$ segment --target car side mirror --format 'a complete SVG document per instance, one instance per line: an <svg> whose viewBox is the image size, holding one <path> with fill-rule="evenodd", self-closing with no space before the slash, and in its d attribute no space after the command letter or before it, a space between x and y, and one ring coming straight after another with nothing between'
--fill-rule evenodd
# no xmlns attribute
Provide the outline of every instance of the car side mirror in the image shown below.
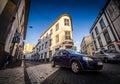
<svg viewBox="0 0 120 84"><path fill-rule="evenodd" d="M63 55L68 55L68 53L67 52L63 52Z"/></svg>

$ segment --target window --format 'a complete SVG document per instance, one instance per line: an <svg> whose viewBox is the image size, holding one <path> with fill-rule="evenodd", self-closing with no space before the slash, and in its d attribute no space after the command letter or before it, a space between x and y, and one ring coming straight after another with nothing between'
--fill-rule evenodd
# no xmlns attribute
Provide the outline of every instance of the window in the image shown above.
<svg viewBox="0 0 120 84"><path fill-rule="evenodd" d="M98 40L100 47L103 47L103 45L100 37L98 37Z"/></svg>
<svg viewBox="0 0 120 84"><path fill-rule="evenodd" d="M43 53L41 53L41 59L43 59Z"/></svg>
<svg viewBox="0 0 120 84"><path fill-rule="evenodd" d="M44 47L44 44L42 44L42 51Z"/></svg>
<svg viewBox="0 0 120 84"><path fill-rule="evenodd" d="M43 39L43 43L45 38L46 37L43 37L42 41Z"/></svg>
<svg viewBox="0 0 120 84"><path fill-rule="evenodd" d="M69 19L64 19L64 24L65 26L69 26Z"/></svg>
<svg viewBox="0 0 120 84"><path fill-rule="evenodd" d="M49 47L50 46L52 45L52 39L50 39Z"/></svg>
<svg viewBox="0 0 120 84"><path fill-rule="evenodd" d="M47 51L46 53L45 51L44 56L45 61L46 61L47 55Z"/></svg>
<svg viewBox="0 0 120 84"><path fill-rule="evenodd" d="M45 48L47 48L47 43L49 42L45 42Z"/></svg>
<svg viewBox="0 0 120 84"><path fill-rule="evenodd" d="M41 39L39 39L39 43L41 43Z"/></svg>
<svg viewBox="0 0 120 84"><path fill-rule="evenodd" d="M105 23L104 22L102 18L100 21L100 25L102 29L106 27Z"/></svg>
<svg viewBox="0 0 120 84"><path fill-rule="evenodd" d="M105 38L107 43L110 43L111 41L110 37L107 31L104 33Z"/></svg>
<svg viewBox="0 0 120 84"><path fill-rule="evenodd" d="M59 23L57 23L56 26L56 32L59 28Z"/></svg>
<svg viewBox="0 0 120 84"><path fill-rule="evenodd" d="M50 31L50 35L52 35L52 28Z"/></svg>
<svg viewBox="0 0 120 84"><path fill-rule="evenodd" d="M56 43L60 42L59 41L59 35L56 35Z"/></svg>
<svg viewBox="0 0 120 84"><path fill-rule="evenodd" d="M41 50L41 46L39 46L39 52Z"/></svg>
<svg viewBox="0 0 120 84"><path fill-rule="evenodd" d="M96 40L95 42L94 40L94 45L96 51L97 49Z"/></svg>
<svg viewBox="0 0 120 84"><path fill-rule="evenodd" d="M65 31L65 38L66 40L70 40L71 39L70 35L70 31Z"/></svg>
<svg viewBox="0 0 120 84"><path fill-rule="evenodd" d="M97 26L95 29L96 35L100 34L99 33Z"/></svg>
<svg viewBox="0 0 120 84"><path fill-rule="evenodd" d="M46 38L48 38L48 32L46 35Z"/></svg>
<svg viewBox="0 0 120 84"><path fill-rule="evenodd" d="M92 31L92 37L94 40L94 33Z"/></svg>
<svg viewBox="0 0 120 84"><path fill-rule="evenodd" d="M113 51L111 52L116 52L117 54L116 49L114 44L112 44L108 46L108 50Z"/></svg>

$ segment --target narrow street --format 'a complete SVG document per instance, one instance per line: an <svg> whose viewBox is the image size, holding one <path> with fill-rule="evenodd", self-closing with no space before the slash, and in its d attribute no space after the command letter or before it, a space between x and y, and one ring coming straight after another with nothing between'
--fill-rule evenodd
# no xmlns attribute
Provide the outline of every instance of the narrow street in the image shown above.
<svg viewBox="0 0 120 84"><path fill-rule="evenodd" d="M0 0L0 84L120 84L120 0ZM63 66L71 68L72 69L63 68ZM81 71L83 70L89 70L87 71ZM94 71L99 70L101 71Z"/></svg>
<svg viewBox="0 0 120 84"><path fill-rule="evenodd" d="M120 84L120 79L119 81L120 77L120 64L110 63L104 64L104 67L102 71L96 72L82 72L78 74L74 74L70 69L62 68L59 67L51 68L51 64L50 63L48 64L40 64L35 66L31 66L37 63L32 62L31 64L30 62L28 63L26 64L29 65L27 64L32 65L27 68L27 72L28 74L32 84Z"/></svg>

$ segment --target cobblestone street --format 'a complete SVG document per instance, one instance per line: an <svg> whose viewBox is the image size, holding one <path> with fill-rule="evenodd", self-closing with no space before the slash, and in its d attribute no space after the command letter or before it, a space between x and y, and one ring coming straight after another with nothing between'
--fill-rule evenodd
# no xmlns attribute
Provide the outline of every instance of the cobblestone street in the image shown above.
<svg viewBox="0 0 120 84"><path fill-rule="evenodd" d="M24 77L24 68L20 67L16 68L12 68L3 70L0 70L0 84L25 84Z"/></svg>
<svg viewBox="0 0 120 84"><path fill-rule="evenodd" d="M54 68L52 68L50 63L43 63L45 64L38 62L26 62L26 69L23 68L19 66L20 67L13 68L9 68L2 70L0 70L0 84L120 84L120 79L120 64L112 63L105 63L104 66L103 70L98 72L81 72L78 74L73 73L70 69L65 68L61 68L58 66Z"/></svg>
<svg viewBox="0 0 120 84"><path fill-rule="evenodd" d="M27 68L27 72L31 81L32 84L41 84L41 81L42 83L45 79L59 69L57 68L53 68L52 69L51 64L40 64L42 65L38 65L30 67Z"/></svg>
<svg viewBox="0 0 120 84"><path fill-rule="evenodd" d="M113 64L104 64L104 69L102 71L98 72L82 72L78 74L76 74L72 73L70 69L62 68L61 68L46 79L42 84L120 84L120 79L119 81L120 77L120 69L119 65Z"/></svg>
<svg viewBox="0 0 120 84"><path fill-rule="evenodd" d="M119 64L115 64L107 63L109 64L104 64L104 67L102 71L96 72L82 72L78 74L75 74L69 69L57 67L52 69L50 64L43 64L30 67L27 68L27 71L30 78L32 84L120 84L120 69Z"/></svg>

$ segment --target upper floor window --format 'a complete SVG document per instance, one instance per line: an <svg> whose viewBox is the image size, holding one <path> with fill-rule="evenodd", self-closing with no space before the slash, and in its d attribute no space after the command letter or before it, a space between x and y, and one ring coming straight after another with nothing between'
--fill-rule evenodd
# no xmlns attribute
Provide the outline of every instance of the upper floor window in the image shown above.
<svg viewBox="0 0 120 84"><path fill-rule="evenodd" d="M53 45L52 44L52 39L50 39L49 46Z"/></svg>
<svg viewBox="0 0 120 84"><path fill-rule="evenodd" d="M45 48L47 48L47 43L49 42L45 42Z"/></svg>
<svg viewBox="0 0 120 84"><path fill-rule="evenodd" d="M45 41L45 37L43 37L43 43Z"/></svg>
<svg viewBox="0 0 120 84"><path fill-rule="evenodd" d="M52 28L50 31L50 35L52 35L52 30L53 32Z"/></svg>
<svg viewBox="0 0 120 84"><path fill-rule="evenodd" d="M42 51L44 47L44 44L42 44Z"/></svg>
<svg viewBox="0 0 120 84"><path fill-rule="evenodd" d="M108 31L106 31L105 33L104 31L104 36L106 40L107 43L110 43L111 41Z"/></svg>
<svg viewBox="0 0 120 84"><path fill-rule="evenodd" d="M64 19L64 24L65 26L69 26L69 19Z"/></svg>
<svg viewBox="0 0 120 84"><path fill-rule="evenodd" d="M57 23L56 26L56 32L59 28L59 23Z"/></svg>
<svg viewBox="0 0 120 84"><path fill-rule="evenodd" d="M99 33L97 26L95 29L96 35L100 34Z"/></svg>
<svg viewBox="0 0 120 84"><path fill-rule="evenodd" d="M98 40L100 47L103 47L103 45L100 37L98 37Z"/></svg>
<svg viewBox="0 0 120 84"><path fill-rule="evenodd" d="M59 35L56 35L56 43L60 42L59 41Z"/></svg>
<svg viewBox="0 0 120 84"><path fill-rule="evenodd" d="M94 33L92 31L92 37L94 40Z"/></svg>
<svg viewBox="0 0 120 84"><path fill-rule="evenodd" d="M48 32L46 35L46 38L48 38Z"/></svg>
<svg viewBox="0 0 120 84"><path fill-rule="evenodd" d="M41 39L39 39L39 43L41 43Z"/></svg>
<svg viewBox="0 0 120 84"><path fill-rule="evenodd" d="M96 41L94 41L94 46L96 51L98 49L97 46Z"/></svg>
<svg viewBox="0 0 120 84"><path fill-rule="evenodd" d="M101 28L105 28L106 26L102 18L100 21L100 24Z"/></svg>
<svg viewBox="0 0 120 84"><path fill-rule="evenodd" d="M70 31L65 31L65 39L67 40L71 39L70 35Z"/></svg>
<svg viewBox="0 0 120 84"><path fill-rule="evenodd" d="M41 50L41 46L39 46L39 52Z"/></svg>

